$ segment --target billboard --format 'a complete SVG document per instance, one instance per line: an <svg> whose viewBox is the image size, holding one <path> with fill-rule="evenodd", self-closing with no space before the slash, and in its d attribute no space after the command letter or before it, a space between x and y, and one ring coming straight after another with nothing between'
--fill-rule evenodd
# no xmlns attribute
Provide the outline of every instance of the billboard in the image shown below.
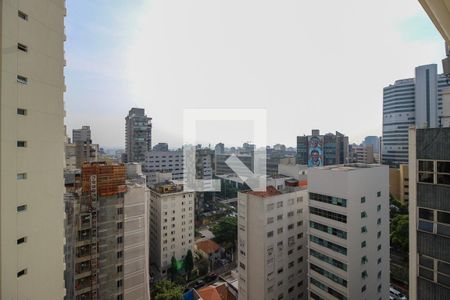
<svg viewBox="0 0 450 300"><path fill-rule="evenodd" d="M314 167L323 166L323 136L312 135L314 136L308 136L308 167Z"/></svg>

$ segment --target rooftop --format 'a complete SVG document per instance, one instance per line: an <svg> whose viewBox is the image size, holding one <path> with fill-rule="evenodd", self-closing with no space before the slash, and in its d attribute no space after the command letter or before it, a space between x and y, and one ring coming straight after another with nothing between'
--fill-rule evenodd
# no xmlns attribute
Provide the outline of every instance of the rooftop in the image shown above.
<svg viewBox="0 0 450 300"><path fill-rule="evenodd" d="M196 243L197 248L202 251L208 254L214 253L218 251L220 249L220 245L219 245L215 242L212 240L208 240L209 239L205 240L199 241Z"/></svg>
<svg viewBox="0 0 450 300"><path fill-rule="evenodd" d="M183 192L183 184L172 182L174 181L166 181L164 182L155 184L150 188L151 190L160 194L167 194Z"/></svg>
<svg viewBox="0 0 450 300"><path fill-rule="evenodd" d="M323 170L338 171L342 171L346 172L353 171L360 169L364 169L380 167L382 165L378 164L367 164L355 163L351 163L353 164L334 165L319 167L316 169Z"/></svg>

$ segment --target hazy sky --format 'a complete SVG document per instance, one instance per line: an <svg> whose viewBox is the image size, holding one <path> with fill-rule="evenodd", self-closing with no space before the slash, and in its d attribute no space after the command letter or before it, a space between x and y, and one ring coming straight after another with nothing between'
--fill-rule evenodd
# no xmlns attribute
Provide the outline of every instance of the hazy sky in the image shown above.
<svg viewBox="0 0 450 300"><path fill-rule="evenodd" d="M398 79L414 76L414 66L436 63L440 66L444 53L444 43L417 0L338 1L334 0L315 1L293 0L132 0L69 0L66 22L67 41L66 46L66 122L69 131L84 125L91 125L94 142L106 147L123 147L125 117L131 107L142 107L153 120L153 143L168 142L171 147L179 146L181 142L183 108L267 108L269 144L283 143L290 147L295 145L297 135L309 134L314 127L324 132L339 131L349 136L351 142L360 142L365 135L381 135L382 105L382 88ZM251 139L252 129L242 129L236 124L211 124L202 127L197 134L212 144L221 141L238 144Z"/></svg>

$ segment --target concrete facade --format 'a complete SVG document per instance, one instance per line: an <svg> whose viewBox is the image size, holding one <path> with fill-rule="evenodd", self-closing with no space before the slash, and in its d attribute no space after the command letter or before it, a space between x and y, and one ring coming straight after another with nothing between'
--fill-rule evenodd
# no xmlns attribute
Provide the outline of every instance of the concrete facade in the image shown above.
<svg viewBox="0 0 450 300"><path fill-rule="evenodd" d="M307 191L296 187L287 187L281 184L280 189L268 185L267 192L238 192L238 247L239 299L247 300L260 299L307 299L307 275L306 222L304 218L307 198Z"/></svg>
<svg viewBox="0 0 450 300"><path fill-rule="evenodd" d="M157 183L157 173L172 173L172 180L183 180L183 151L178 150L176 151L150 151L145 154L145 161L142 165L142 169L147 178L147 182L150 186Z"/></svg>
<svg viewBox="0 0 450 300"><path fill-rule="evenodd" d="M66 14L65 1L59 0L9 1L0 1L0 43L2 51L0 59L1 72L0 85L0 163L1 167L0 182L0 299L62 299L65 293L64 286L64 184L63 179L64 157L64 94L65 90L64 75L64 43L66 38L64 30L64 18Z"/></svg>
<svg viewBox="0 0 450 300"><path fill-rule="evenodd" d="M151 118L146 115L144 109L140 108L132 108L129 113L126 117L125 134L126 162L134 162L143 163L145 160L145 154L152 149L152 127Z"/></svg>
<svg viewBox="0 0 450 300"><path fill-rule="evenodd" d="M311 299L389 299L389 207L388 166L351 164L316 168L312 168L308 172L309 212L308 216L309 222L308 234L309 238L309 290Z"/></svg>
<svg viewBox="0 0 450 300"><path fill-rule="evenodd" d="M150 195L150 260L152 265L156 267L162 277L166 276L171 263L171 258L174 257L178 260L183 260L188 250L193 250L194 242L194 192L183 192L183 185L172 182L168 182L155 185L151 188Z"/></svg>

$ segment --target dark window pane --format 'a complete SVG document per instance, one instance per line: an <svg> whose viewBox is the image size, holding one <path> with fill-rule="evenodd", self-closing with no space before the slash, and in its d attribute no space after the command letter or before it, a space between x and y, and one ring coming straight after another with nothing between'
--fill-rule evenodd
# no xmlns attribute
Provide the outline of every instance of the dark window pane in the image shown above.
<svg viewBox="0 0 450 300"><path fill-rule="evenodd" d="M423 171L432 172L434 171L433 166L433 161L423 161L419 160L419 171Z"/></svg>
<svg viewBox="0 0 450 300"><path fill-rule="evenodd" d="M439 283L448 287L450 287L450 277L440 274L438 274L437 279L438 283Z"/></svg>
<svg viewBox="0 0 450 300"><path fill-rule="evenodd" d="M450 175L437 174L437 183L440 184L450 185Z"/></svg>
<svg viewBox="0 0 450 300"><path fill-rule="evenodd" d="M450 173L450 161L445 161L447 162L437 162L437 167L438 173Z"/></svg>
<svg viewBox="0 0 450 300"><path fill-rule="evenodd" d="M424 219L432 221L434 220L433 215L433 211L428 209L420 208L419 209L419 217L420 219Z"/></svg>
<svg viewBox="0 0 450 300"><path fill-rule="evenodd" d="M443 225L441 224L437 224L437 234L448 236L450 237L450 226Z"/></svg>
<svg viewBox="0 0 450 300"><path fill-rule="evenodd" d="M419 182L429 183L433 183L434 181L433 176L434 178L433 173L425 173L419 172Z"/></svg>
<svg viewBox="0 0 450 300"><path fill-rule="evenodd" d="M438 263L438 272L446 274L450 276L450 264L440 261Z"/></svg>
<svg viewBox="0 0 450 300"><path fill-rule="evenodd" d="M432 234L433 230L433 223L424 221L419 221L419 225L418 226L419 230L425 231L427 232L431 232Z"/></svg>
<svg viewBox="0 0 450 300"><path fill-rule="evenodd" d="M419 258L419 265L423 266L427 268L432 269L434 268L434 263L432 258L430 258L420 255Z"/></svg>
<svg viewBox="0 0 450 300"><path fill-rule="evenodd" d="M442 212L438 211L437 214L437 216L438 222L443 223L450 224L450 213Z"/></svg>
<svg viewBox="0 0 450 300"><path fill-rule="evenodd" d="M420 276L427 279L431 280L435 280L434 279L433 271L428 270L424 268L419 267L419 276Z"/></svg>

